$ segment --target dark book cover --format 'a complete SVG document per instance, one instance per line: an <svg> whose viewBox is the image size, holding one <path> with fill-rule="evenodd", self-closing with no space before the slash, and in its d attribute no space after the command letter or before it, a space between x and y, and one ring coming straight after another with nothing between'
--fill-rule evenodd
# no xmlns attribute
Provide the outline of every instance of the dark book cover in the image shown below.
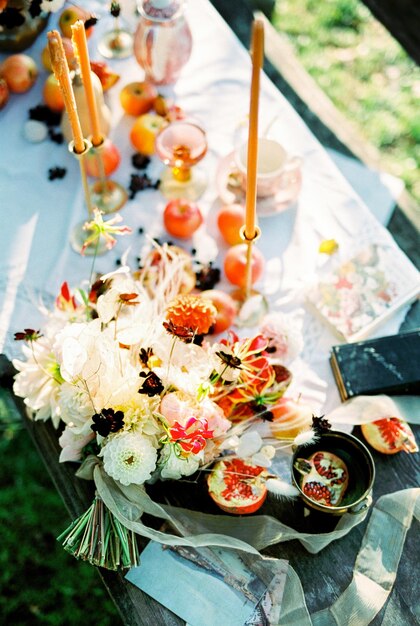
<svg viewBox="0 0 420 626"><path fill-rule="evenodd" d="M393 394L420 394L420 329L406 333L353 343L334 346L331 351L330 362L332 369L341 397L343 401L358 395Z"/></svg>

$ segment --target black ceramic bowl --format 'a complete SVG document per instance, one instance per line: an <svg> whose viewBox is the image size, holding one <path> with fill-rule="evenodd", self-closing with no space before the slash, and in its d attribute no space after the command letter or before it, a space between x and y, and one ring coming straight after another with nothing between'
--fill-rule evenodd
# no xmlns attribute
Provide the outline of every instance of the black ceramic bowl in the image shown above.
<svg viewBox="0 0 420 626"><path fill-rule="evenodd" d="M371 500L371 493L375 476L375 469L373 460L369 451L363 443L352 435L336 431L327 431L319 437L318 441L310 445L297 447L293 454L292 465L292 481L299 491L302 499L308 506L319 511L336 515L341 515L347 512L352 513L360 513L370 506ZM342 459L348 468L349 476L349 482L343 498L338 506L329 506L318 503L304 494L300 487L302 476L295 467L295 462L297 458L307 459L318 451L330 452Z"/></svg>

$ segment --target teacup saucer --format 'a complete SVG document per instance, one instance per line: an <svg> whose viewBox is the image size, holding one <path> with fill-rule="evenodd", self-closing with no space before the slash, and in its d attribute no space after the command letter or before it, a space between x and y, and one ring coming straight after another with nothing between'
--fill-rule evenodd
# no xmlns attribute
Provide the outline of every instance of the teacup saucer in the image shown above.
<svg viewBox="0 0 420 626"><path fill-rule="evenodd" d="M245 204L245 192L242 188L240 182L240 174L234 159L235 154L233 150L219 161L216 173L216 187L221 201L225 204L230 204L234 203ZM268 217L284 211L293 206L296 201L300 191L302 182L301 170L299 168L293 176L291 183L288 188L279 190L277 194L264 198L257 198L257 212L259 217Z"/></svg>

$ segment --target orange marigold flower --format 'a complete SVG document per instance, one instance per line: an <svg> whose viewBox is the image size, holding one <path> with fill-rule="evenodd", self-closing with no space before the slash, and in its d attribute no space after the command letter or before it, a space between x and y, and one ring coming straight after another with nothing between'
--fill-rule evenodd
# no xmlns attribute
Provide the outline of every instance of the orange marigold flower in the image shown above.
<svg viewBox="0 0 420 626"><path fill-rule="evenodd" d="M199 335L208 333L210 329L215 323L217 314L217 309L210 301L198 296L188 294L179 296L171 302L166 310L166 318L176 326L181 326L192 329L195 333Z"/></svg>

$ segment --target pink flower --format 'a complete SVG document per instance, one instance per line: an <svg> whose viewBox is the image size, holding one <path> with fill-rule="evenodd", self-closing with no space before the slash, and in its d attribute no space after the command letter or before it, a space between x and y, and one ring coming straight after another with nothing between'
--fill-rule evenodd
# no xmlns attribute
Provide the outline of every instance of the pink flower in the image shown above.
<svg viewBox="0 0 420 626"><path fill-rule="evenodd" d="M191 397L179 392L171 392L162 398L160 406L160 411L170 428L177 424L182 428L186 428L191 419L205 421L208 426L208 429L212 431L214 437L218 437L229 429L231 423L225 418L222 409L207 397L200 402L196 402Z"/></svg>
<svg viewBox="0 0 420 626"><path fill-rule="evenodd" d="M183 452L188 453L197 454L206 447L206 439L212 439L214 433L208 429L208 424L206 419L198 419L191 417L183 428L177 421L169 430L169 434L171 441L178 444L182 448Z"/></svg>

